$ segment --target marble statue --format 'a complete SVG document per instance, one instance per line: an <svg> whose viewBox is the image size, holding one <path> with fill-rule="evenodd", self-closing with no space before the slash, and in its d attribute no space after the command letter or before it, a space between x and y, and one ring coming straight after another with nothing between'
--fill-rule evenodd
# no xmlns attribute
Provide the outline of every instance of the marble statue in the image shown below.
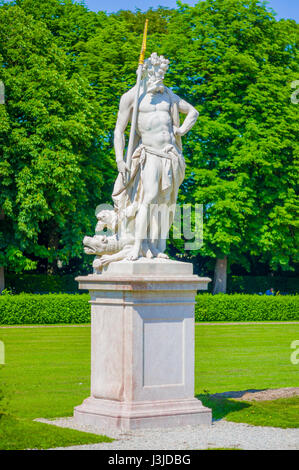
<svg viewBox="0 0 299 470"><path fill-rule="evenodd" d="M198 112L193 106L178 96L162 82L169 65L169 60L154 53L143 62L140 86L135 86L121 97L114 135L114 146L118 171L112 196L114 209L100 212L97 217L96 233L107 227L112 234L108 236L104 234L83 238L85 253L96 255L93 265L95 272L101 272L103 267L113 261L126 260L134 261L141 257L152 258L167 258L165 252L168 233L173 221L175 206L179 188L184 179L185 169L181 138L192 128L198 117ZM133 138L133 145L130 168L125 154L125 131L132 118L135 95L138 93L137 115ZM180 125L179 112L186 115L184 122Z"/></svg>

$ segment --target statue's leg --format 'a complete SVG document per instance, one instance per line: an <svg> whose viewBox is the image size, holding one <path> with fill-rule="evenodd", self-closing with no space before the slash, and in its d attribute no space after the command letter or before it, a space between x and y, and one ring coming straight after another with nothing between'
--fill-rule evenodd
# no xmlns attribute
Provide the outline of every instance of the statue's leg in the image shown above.
<svg viewBox="0 0 299 470"><path fill-rule="evenodd" d="M143 240L147 239L147 235L149 223L150 209L151 204L156 204L157 202L159 191L159 185L161 177L161 163L159 158L151 155L147 155L145 164L141 174L143 190L143 199L136 216L135 225L135 241L132 249L126 259L135 260L140 256L141 250L141 245Z"/></svg>
<svg viewBox="0 0 299 470"><path fill-rule="evenodd" d="M166 245L169 235L169 231L171 223L172 218L170 212L171 208L170 203L170 199L172 188L170 187L165 190L160 194L159 199L159 207L160 219L161 223L159 223L159 234L157 244L157 252L156 256L159 258L168 258L168 255L164 253L166 249Z"/></svg>
<svg viewBox="0 0 299 470"><path fill-rule="evenodd" d="M158 226L159 219L158 208L158 204L153 204L150 208L149 221L148 232L147 236L149 249L152 254L153 257L157 256L158 252L157 247L159 235L159 224Z"/></svg>

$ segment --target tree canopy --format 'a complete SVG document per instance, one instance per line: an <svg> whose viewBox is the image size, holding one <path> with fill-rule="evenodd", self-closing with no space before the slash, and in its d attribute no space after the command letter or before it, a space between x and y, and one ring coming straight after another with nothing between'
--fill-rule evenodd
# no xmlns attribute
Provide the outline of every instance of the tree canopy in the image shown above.
<svg viewBox="0 0 299 470"><path fill-rule="evenodd" d="M204 246L188 255L196 262L227 256L230 262L250 268L250 258L264 262L272 269L291 269L298 260L298 200L295 195L298 176L298 106L291 102L292 82L298 79L298 24L292 20L277 20L264 4L256 0L207 0L192 7L179 2L177 10L162 8L141 12L122 11L112 14L90 12L84 5L67 0L18 0L7 4L0 3L0 79L5 83L6 103L0 106L0 203L5 215L0 241L0 263L13 270L33 268L41 259L51 266L59 259L67 265L74 259L84 260L81 245L82 235L93 232L95 207L102 202L110 202L111 189L116 173L113 146L113 133L120 96L134 85L145 17L149 19L148 51L163 54L170 59L170 68L165 81L176 93L194 105L199 112L197 124L184 139L184 153L187 163L186 179L180 190L180 203L204 204ZM183 252L183 242L172 241L171 252Z"/></svg>
<svg viewBox="0 0 299 470"><path fill-rule="evenodd" d="M1 182L0 205L5 215L1 237L1 264L17 270L35 267L37 259L68 261L71 257L81 256L82 235L91 228L91 222L95 207L102 196L101 191L104 164L96 144L99 134L95 120L94 91L82 75L68 72L68 60L65 52L61 50L44 24L23 11L19 6L0 7L0 51L1 79L5 85L5 105L0 107L0 149L1 153L0 170Z"/></svg>
<svg viewBox="0 0 299 470"><path fill-rule="evenodd" d="M169 25L169 32L164 47L172 61L171 84L180 94L193 102L200 114L197 124L187 138L186 146L188 175L182 194L182 200L204 204L204 246L199 253L212 257L229 256L232 262L247 264L249 254L267 263L275 270L278 266L289 270L292 261L298 260L298 201L296 194L296 186L298 179L298 108L290 100L291 84L298 76L298 24L294 21L276 21L274 16L255 0L209 0L199 3L193 8L183 4Z"/></svg>

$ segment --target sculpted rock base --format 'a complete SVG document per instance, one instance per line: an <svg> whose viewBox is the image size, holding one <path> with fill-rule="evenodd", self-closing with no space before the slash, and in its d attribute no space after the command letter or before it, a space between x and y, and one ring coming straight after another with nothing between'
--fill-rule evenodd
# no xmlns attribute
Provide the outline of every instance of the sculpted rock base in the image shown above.
<svg viewBox="0 0 299 470"><path fill-rule="evenodd" d="M91 396L73 410L76 421L83 424L96 424L100 428L107 427L126 429L203 424L207 425L211 423L211 411L203 406L200 401L194 398L194 307L196 291L206 289L210 279L193 275L192 264L160 259L140 259L134 262L124 261L110 264L102 274L85 276L77 278L80 288L89 290L91 297Z"/></svg>

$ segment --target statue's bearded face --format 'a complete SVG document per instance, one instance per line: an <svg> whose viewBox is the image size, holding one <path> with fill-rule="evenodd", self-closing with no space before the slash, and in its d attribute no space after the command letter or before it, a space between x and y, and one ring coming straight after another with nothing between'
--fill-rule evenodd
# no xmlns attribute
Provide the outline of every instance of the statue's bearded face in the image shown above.
<svg viewBox="0 0 299 470"><path fill-rule="evenodd" d="M163 80L169 64L169 61L162 56L158 56L156 53L152 53L149 59L146 60L144 64L144 72L147 83L147 92L163 92L164 90Z"/></svg>

